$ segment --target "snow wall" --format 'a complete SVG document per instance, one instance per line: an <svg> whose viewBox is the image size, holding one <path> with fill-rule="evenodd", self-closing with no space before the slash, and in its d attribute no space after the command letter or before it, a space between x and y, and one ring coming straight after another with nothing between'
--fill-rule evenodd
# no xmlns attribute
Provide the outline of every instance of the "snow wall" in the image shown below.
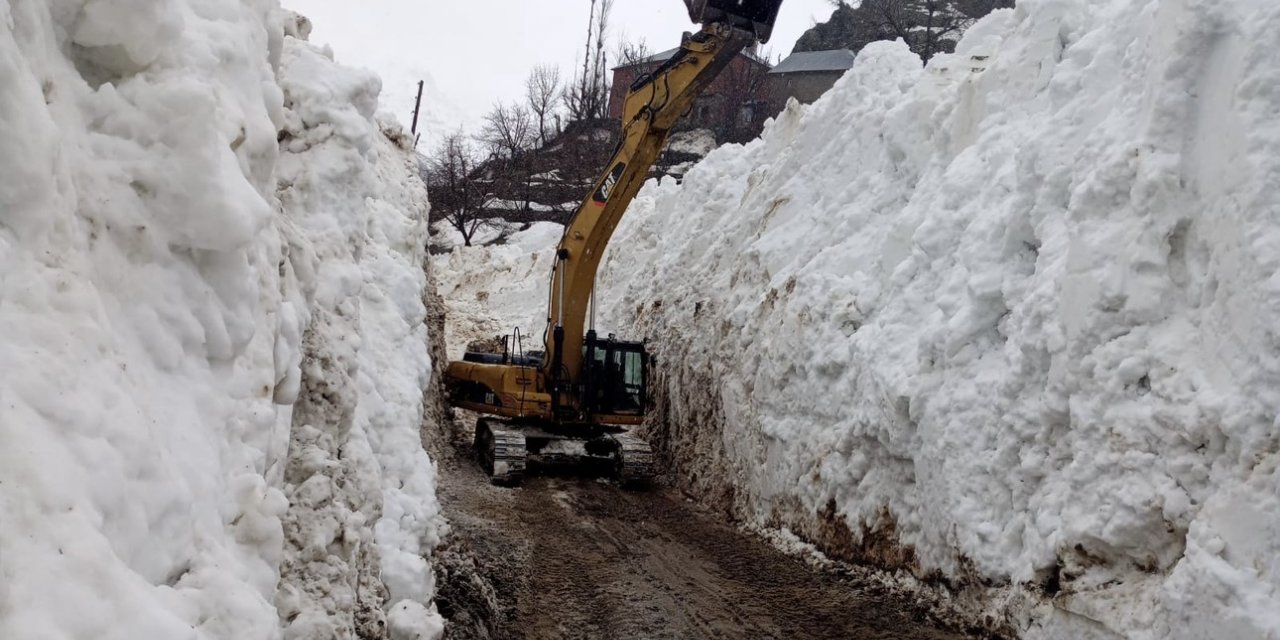
<svg viewBox="0 0 1280 640"><path fill-rule="evenodd" d="M605 330L648 339L659 360L659 414L650 434L685 489L755 525L787 528L840 557L944 577L960 584L1005 585L1008 623L1028 638L1280 638L1280 335L1280 6L1269 0L1020 0L1017 9L991 14L968 32L955 55L937 57L924 69L902 43L873 43L830 93L810 108L791 105L756 142L719 149L676 184L650 185L620 226L601 280Z"/></svg>
<svg viewBox="0 0 1280 640"><path fill-rule="evenodd" d="M331 53L302 41L309 25L267 0L17 0L0 4L0 393L0 639L431 638L441 633L427 557L444 529L435 498L433 469L418 435L432 363L427 353L425 247L427 202L405 134L375 118L379 80L335 65Z"/></svg>

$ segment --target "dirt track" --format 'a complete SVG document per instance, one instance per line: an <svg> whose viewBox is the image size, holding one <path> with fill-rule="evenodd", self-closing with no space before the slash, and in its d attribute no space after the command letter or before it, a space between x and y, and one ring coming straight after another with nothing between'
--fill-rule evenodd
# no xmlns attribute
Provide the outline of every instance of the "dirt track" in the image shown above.
<svg viewBox="0 0 1280 640"><path fill-rule="evenodd" d="M648 640L701 638L922 640L971 637L945 631L920 605L880 587L816 572L804 563L726 525L662 487L636 494L590 478L534 477L518 490L493 487L468 458L456 453L443 459L441 496L458 546L478 565L461 570L456 552L451 576L441 577L441 610L454 621L448 637L547 640L586 639Z"/></svg>

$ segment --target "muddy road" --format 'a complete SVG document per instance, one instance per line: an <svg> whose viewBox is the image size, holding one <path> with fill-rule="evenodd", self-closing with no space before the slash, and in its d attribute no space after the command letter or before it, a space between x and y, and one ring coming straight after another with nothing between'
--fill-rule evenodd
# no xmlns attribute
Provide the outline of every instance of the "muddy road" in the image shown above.
<svg viewBox="0 0 1280 640"><path fill-rule="evenodd" d="M645 640L701 638L923 640L975 637L949 631L921 605L880 586L818 571L760 540L730 527L661 486L640 493L626 491L600 480L569 477L530 477L520 489L493 488L466 452L455 449L441 461L441 498L453 529L452 567L442 568L439 604L452 623L448 637L545 640L591 639Z"/></svg>

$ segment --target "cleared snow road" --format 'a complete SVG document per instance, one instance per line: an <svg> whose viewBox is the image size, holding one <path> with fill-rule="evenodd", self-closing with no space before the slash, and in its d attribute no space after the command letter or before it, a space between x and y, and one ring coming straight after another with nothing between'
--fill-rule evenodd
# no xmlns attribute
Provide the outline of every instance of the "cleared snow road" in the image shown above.
<svg viewBox="0 0 1280 640"><path fill-rule="evenodd" d="M588 478L535 477L516 490L492 487L463 450L456 450L441 463L441 500L453 527L453 546L474 558L475 566L460 570L458 558L442 563L451 574L442 576L439 599L442 612L453 619L449 638L602 639L778 638L796 639L819 638L921 640L970 637L948 631L924 608L903 595L819 572L757 539L733 529L661 487L646 493L627 492Z"/></svg>

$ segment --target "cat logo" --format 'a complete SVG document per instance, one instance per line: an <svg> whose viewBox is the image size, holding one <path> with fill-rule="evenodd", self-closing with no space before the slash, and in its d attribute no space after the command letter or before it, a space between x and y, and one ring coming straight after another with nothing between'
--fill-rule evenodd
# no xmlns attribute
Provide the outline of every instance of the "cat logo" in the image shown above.
<svg viewBox="0 0 1280 640"><path fill-rule="evenodd" d="M615 187L626 167L625 163L619 162L606 178L593 197L593 201L599 205L603 205L607 203Z"/></svg>

